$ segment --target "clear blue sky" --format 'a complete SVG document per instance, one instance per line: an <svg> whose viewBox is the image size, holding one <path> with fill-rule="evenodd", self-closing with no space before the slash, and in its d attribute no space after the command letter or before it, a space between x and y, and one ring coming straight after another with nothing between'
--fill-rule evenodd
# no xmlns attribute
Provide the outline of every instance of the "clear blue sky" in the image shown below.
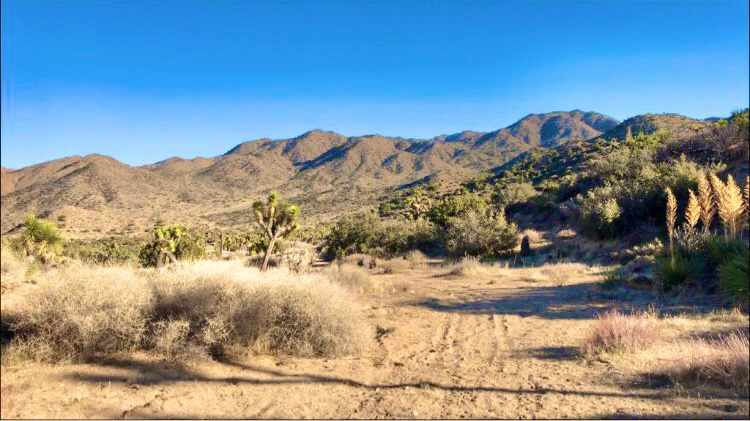
<svg viewBox="0 0 750 421"><path fill-rule="evenodd" d="M74 154L103 153L134 165L153 162L172 156L216 156L242 141L266 136L274 138L292 137L312 128L330 129L349 135L376 133L424 138L466 129L492 130L509 125L527 113L577 109L599 111L620 119L645 112L675 112L699 118L728 115L732 110L749 106L748 1L494 1L272 1L2 0L2 165L13 168Z"/></svg>

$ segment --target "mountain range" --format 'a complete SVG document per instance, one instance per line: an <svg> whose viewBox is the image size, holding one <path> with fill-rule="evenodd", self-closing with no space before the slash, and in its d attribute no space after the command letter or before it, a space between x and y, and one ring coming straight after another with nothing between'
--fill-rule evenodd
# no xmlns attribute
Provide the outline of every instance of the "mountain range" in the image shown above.
<svg viewBox="0 0 750 421"><path fill-rule="evenodd" d="M341 213L373 204L385 192L427 177L439 177L460 182L483 171L491 170L532 149L555 147L571 140L623 137L629 126L633 133L660 130L687 130L708 123L673 114L637 116L622 122L597 112L575 111L529 114L508 127L488 132L468 131L426 139L411 139L371 135L349 137L330 131L312 130L294 138L275 140L265 138L244 142L216 157L187 159L175 157L144 166L130 166L110 157L100 155L72 156L13 170L4 168L0 170L3 234L16 229L26 214L32 212L58 221L69 235L80 237L93 237L111 234L141 234L158 219L211 227L240 227L251 223L249 206L257 197L273 190L302 205L303 215L313 220L328 219Z"/></svg>

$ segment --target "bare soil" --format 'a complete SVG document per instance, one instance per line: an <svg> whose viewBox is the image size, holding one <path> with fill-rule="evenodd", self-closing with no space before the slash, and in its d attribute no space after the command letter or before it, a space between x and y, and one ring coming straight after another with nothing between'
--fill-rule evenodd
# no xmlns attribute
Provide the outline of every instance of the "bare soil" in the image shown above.
<svg viewBox="0 0 750 421"><path fill-rule="evenodd" d="M218 360L195 359L180 365L168 364L148 354L132 354L97 359L85 364L46 365L27 363L2 367L2 418L661 418L748 418L747 400L725 393L708 394L678 389L658 379L648 382L638 381L634 372L605 359L585 359L577 349L597 313L614 305L597 285L601 278L591 268L554 272L554 268L543 277L538 270L512 269L472 278L441 275L445 270L425 269L375 276L384 289L361 298L373 330L372 344L362 355L337 359L312 359L250 355Z"/></svg>

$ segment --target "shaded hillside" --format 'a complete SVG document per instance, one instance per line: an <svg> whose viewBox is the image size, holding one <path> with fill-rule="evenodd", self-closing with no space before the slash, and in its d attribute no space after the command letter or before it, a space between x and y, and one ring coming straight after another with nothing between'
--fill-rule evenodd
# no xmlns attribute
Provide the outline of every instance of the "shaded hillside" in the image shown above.
<svg viewBox="0 0 750 421"><path fill-rule="evenodd" d="M229 225L250 223L247 208L252 199L270 190L276 190L302 204L306 216L334 216L343 210L375 203L382 192L432 177L450 178L459 183L485 170L497 167L534 148L554 147L574 139L586 139L598 136L616 125L616 121L604 115L577 111L528 115L509 127L491 132L468 131L421 140L373 135L348 137L331 131L313 130L294 138L275 140L265 138L241 143L217 157L186 159L174 157L149 165L131 167L112 158L96 155L69 157L12 171L2 169L2 231L6 232L16 226L29 211L64 221L74 235L99 235L110 231L139 234L158 219L176 219L187 223Z"/></svg>

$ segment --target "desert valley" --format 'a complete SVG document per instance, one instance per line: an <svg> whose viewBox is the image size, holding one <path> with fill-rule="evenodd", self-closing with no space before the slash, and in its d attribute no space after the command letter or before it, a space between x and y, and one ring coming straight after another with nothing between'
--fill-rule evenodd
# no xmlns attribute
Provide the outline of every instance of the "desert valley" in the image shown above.
<svg viewBox="0 0 750 421"><path fill-rule="evenodd" d="M750 419L750 4L746 1L609 0L517 1L398 1L2 0L0 23L0 419Z"/></svg>

